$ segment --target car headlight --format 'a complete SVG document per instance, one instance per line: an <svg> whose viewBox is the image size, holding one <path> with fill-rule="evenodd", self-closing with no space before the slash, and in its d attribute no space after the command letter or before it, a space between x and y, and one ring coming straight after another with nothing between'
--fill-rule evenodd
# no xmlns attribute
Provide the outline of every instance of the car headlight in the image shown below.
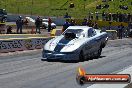
<svg viewBox="0 0 132 88"><path fill-rule="evenodd" d="M65 53L65 51L60 53L67 54L77 54L79 50L77 49L73 51L68 51L70 52L66 51Z"/></svg>

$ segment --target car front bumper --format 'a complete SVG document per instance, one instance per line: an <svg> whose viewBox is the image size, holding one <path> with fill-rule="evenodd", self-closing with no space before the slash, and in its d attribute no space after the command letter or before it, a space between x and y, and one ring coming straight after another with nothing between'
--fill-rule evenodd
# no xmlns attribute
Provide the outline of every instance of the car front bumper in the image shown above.
<svg viewBox="0 0 132 88"><path fill-rule="evenodd" d="M78 52L69 52L65 53L57 52L52 52L46 53L43 51L42 55L43 59L46 58L48 60L79 60L79 56Z"/></svg>

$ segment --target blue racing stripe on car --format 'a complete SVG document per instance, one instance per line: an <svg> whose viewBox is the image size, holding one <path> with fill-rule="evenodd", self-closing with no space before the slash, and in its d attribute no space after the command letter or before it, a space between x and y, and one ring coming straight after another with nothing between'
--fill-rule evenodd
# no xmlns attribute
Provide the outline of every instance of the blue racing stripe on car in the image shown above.
<svg viewBox="0 0 132 88"><path fill-rule="evenodd" d="M58 42L58 43L55 48L54 51L56 52L60 52L62 50L60 49L64 49L62 48L66 46L64 45L67 45L71 40L63 38Z"/></svg>

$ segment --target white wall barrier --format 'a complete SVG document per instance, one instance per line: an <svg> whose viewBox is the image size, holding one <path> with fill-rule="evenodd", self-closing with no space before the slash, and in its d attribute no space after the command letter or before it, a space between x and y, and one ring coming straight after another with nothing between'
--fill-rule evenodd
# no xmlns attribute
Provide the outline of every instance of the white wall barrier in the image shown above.
<svg viewBox="0 0 132 88"><path fill-rule="evenodd" d="M29 38L23 39L25 38L21 39L12 39L4 40L0 40L0 53L11 52L17 51L28 50L35 49L39 49L43 48L44 44L51 38Z"/></svg>

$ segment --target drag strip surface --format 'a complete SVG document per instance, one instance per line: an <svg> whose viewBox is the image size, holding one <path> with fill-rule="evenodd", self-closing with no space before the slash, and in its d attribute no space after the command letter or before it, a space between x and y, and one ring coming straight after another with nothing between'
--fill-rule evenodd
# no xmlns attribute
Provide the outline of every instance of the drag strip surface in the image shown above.
<svg viewBox="0 0 132 88"><path fill-rule="evenodd" d="M76 78L77 68L80 66L84 67L88 74L89 73L100 73L104 74L113 73L117 73L128 67L132 65L132 39L124 39L122 40L110 41L106 47L103 50L102 54L100 58L82 62L75 63L57 62L53 62L41 61L41 50L36 51L38 52L33 53L17 55L10 56L6 56L0 57L0 88L88 88L86 87L93 85L91 84L87 84L83 86L78 85L76 82Z"/></svg>

